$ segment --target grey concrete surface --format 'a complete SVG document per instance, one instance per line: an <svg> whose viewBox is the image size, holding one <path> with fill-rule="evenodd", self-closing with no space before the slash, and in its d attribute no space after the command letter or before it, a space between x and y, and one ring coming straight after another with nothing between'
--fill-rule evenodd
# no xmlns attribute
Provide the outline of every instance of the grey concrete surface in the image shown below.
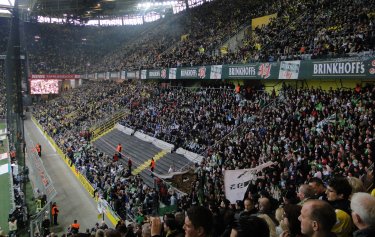
<svg viewBox="0 0 375 237"><path fill-rule="evenodd" d="M76 219L77 219L81 226L80 228L80 232L84 232L88 228L94 227L95 223L102 221L97 219L98 216L97 205L95 201L76 178L69 168L56 152L40 130L30 119L24 120L25 133L27 133L26 140L26 144L30 143L30 138L35 145L37 143L41 144L42 150L42 157L43 163L48 173L51 178L57 193L55 200L60 210L58 220L59 225L52 228L51 231L60 234L65 233L69 225ZM106 224L110 227L113 227L109 220L105 219Z"/></svg>

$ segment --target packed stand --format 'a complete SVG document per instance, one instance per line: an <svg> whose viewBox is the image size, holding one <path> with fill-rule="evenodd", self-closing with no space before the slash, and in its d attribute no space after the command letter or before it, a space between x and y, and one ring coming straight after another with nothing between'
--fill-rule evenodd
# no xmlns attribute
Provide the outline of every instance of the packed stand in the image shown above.
<svg viewBox="0 0 375 237"><path fill-rule="evenodd" d="M269 25L263 27L259 27L248 37L243 41L244 45L240 48L238 56L240 56L238 62L292 60L309 58L314 59L319 58L346 57L353 53L359 53L365 51L373 51L375 39L375 16L371 11L375 6L373 1L351 1L347 0L343 1L339 0L333 1L324 0L318 1L313 0L309 1L282 1L282 11L278 12L278 17L273 20Z"/></svg>
<svg viewBox="0 0 375 237"><path fill-rule="evenodd" d="M330 1L326 0L316 1L309 1L289 0L278 2L251 2L240 0L233 1L229 4L222 0L217 0L175 15L168 16L158 21L141 26L95 27L29 23L27 30L27 40L33 72L76 73L149 69L154 68L221 64L246 63L253 61L270 61L341 56L347 56L351 53L373 50L375 41L374 16L369 10L375 7L373 1ZM250 24L252 18L267 15L277 13L277 17L267 26L258 28L247 37L240 48L234 52L222 54L218 50L228 37L234 35L245 24Z"/></svg>
<svg viewBox="0 0 375 237"><path fill-rule="evenodd" d="M52 24L26 23L25 32L28 54L32 72L36 74L49 73L64 73L66 74L81 73L92 71L98 72L99 71L116 70L113 68L109 67L104 70L96 63L106 54L117 50L124 42L128 43L131 39L145 30L145 26L132 27L130 26L117 26L105 27L83 26L66 25Z"/></svg>
<svg viewBox="0 0 375 237"><path fill-rule="evenodd" d="M254 113L259 110L261 103L265 103L270 99L268 95L262 91L251 91L241 94L234 93L233 86L219 88L199 88L195 90L187 88L172 88L168 89L156 88L150 92L148 99L144 103L132 107L130 113L121 124L132 128L154 137L174 144L176 148L181 147L200 154L207 150L217 140L219 140L243 122L249 120Z"/></svg>
<svg viewBox="0 0 375 237"><path fill-rule="evenodd" d="M374 87L366 87L359 91L347 90L338 90L326 92L319 89L308 90L302 89L285 89L275 104L264 108L257 116L254 122L249 126L245 126L238 132L209 149L207 159L202 162L198 170L198 181L195 187L196 192L195 199L201 203L220 200L224 196L223 169L234 169L253 168L267 161L272 161L278 163L273 168L267 168L258 174L258 179L250 191L254 196L263 193L279 199L282 194L281 190L295 190L301 184L313 177L318 177L326 182L333 176L338 175L358 178L372 170L374 158L374 138L375 134L374 115Z"/></svg>
<svg viewBox="0 0 375 237"><path fill-rule="evenodd" d="M143 90L138 91L134 84L120 84L113 82L106 81L104 82L92 82L82 85L86 89L79 88L63 93L60 97L48 102L34 107L34 115L48 135L52 137L57 144L81 173L85 175L96 190L96 194L108 201L114 209L121 217L125 217L127 213L137 213L142 212L149 213L153 204L157 198L155 191L146 186L138 176L133 177L129 177L129 173L126 169L126 165L120 162L115 162L112 157L105 155L89 145L91 135L88 130L97 123L117 112L125 108L128 104L141 102L141 95L147 92L147 87L142 88ZM154 86L150 84L150 89Z"/></svg>

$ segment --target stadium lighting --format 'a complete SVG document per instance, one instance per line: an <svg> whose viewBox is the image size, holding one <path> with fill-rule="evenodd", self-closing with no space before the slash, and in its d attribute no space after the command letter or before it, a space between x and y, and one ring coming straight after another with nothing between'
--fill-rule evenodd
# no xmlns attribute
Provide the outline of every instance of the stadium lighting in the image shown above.
<svg viewBox="0 0 375 237"><path fill-rule="evenodd" d="M151 7L160 6L174 6L178 4L178 1L164 1L160 2L148 2L138 3L137 6L138 9L143 8L147 9Z"/></svg>

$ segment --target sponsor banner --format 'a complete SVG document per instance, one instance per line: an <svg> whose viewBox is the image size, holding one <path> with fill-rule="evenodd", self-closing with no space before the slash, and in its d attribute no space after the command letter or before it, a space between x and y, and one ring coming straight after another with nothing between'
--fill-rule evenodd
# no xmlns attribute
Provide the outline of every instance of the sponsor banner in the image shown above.
<svg viewBox="0 0 375 237"><path fill-rule="evenodd" d="M126 72L126 78L129 79L136 79L136 72L134 71L130 72Z"/></svg>
<svg viewBox="0 0 375 237"><path fill-rule="evenodd" d="M233 204L238 200L243 200L246 191L249 184L257 179L257 175L256 174L266 168L276 163L270 161L251 169L231 170L224 170L224 177L225 195L228 200Z"/></svg>
<svg viewBox="0 0 375 237"><path fill-rule="evenodd" d="M375 58L362 59L358 58L338 59L331 61L299 61L301 60L264 63L241 64L231 65L217 65L196 67L176 68L145 70L131 72L127 72L127 78L156 79L243 79L254 79L259 80L268 79L302 79L331 78L336 79L355 78L368 79L375 78ZM104 75L98 74L98 79L104 79Z"/></svg>
<svg viewBox="0 0 375 237"><path fill-rule="evenodd" d="M105 78L105 73L97 73L97 79L102 80L106 79Z"/></svg>
<svg viewBox="0 0 375 237"><path fill-rule="evenodd" d="M222 70L223 66L221 65L213 65L212 67L211 65L210 78L211 79L222 79Z"/></svg>
<svg viewBox="0 0 375 237"><path fill-rule="evenodd" d="M169 72L168 77L170 79L177 79L177 68L169 68Z"/></svg>
<svg viewBox="0 0 375 237"><path fill-rule="evenodd" d="M167 69L162 69L160 70L147 70L148 73L147 78L148 79L167 79Z"/></svg>
<svg viewBox="0 0 375 237"><path fill-rule="evenodd" d="M278 63L255 63L255 64L233 65L223 65L223 79L277 79L278 77L278 71L279 67Z"/></svg>
<svg viewBox="0 0 375 237"><path fill-rule="evenodd" d="M120 74L120 79L125 80L126 78L126 71L121 71Z"/></svg>
<svg viewBox="0 0 375 237"><path fill-rule="evenodd" d="M71 79L79 79L81 76L77 74L34 74L29 77L30 80L37 79L58 79L62 80Z"/></svg>
<svg viewBox="0 0 375 237"><path fill-rule="evenodd" d="M200 66L202 67L197 67L181 68L179 69L177 74L179 79L209 79L210 72L210 67Z"/></svg>
<svg viewBox="0 0 375 237"><path fill-rule="evenodd" d="M279 78L277 79L298 79L300 68L300 60L296 60L298 61L283 61L280 63Z"/></svg>
<svg viewBox="0 0 375 237"><path fill-rule="evenodd" d="M359 58L350 58L346 59L341 59L326 61L302 61L301 64L303 71L301 71L302 76L301 79L329 78L336 79L349 78L353 79L354 78L375 78L375 59L362 60Z"/></svg>
<svg viewBox="0 0 375 237"><path fill-rule="evenodd" d="M119 72L110 72L110 78L113 79L119 79Z"/></svg>
<svg viewBox="0 0 375 237"><path fill-rule="evenodd" d="M139 79L147 79L147 70L141 70L141 78Z"/></svg>

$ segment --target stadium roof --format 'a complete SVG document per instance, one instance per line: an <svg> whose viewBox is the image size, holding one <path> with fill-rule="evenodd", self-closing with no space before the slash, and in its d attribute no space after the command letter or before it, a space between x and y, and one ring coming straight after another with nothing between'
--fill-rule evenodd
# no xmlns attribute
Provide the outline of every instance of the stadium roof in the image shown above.
<svg viewBox="0 0 375 237"><path fill-rule="evenodd" d="M182 0L167 1L165 0L19 0L22 1L27 2L31 15L55 17L63 17L70 16L76 18L84 18L89 19L108 16L111 17L121 16L133 14L142 14L143 12L158 11L162 11L169 7L170 9L172 4ZM140 7L140 4L148 4L147 7Z"/></svg>
<svg viewBox="0 0 375 237"><path fill-rule="evenodd" d="M15 0L0 0L0 14L7 14L11 13L8 11L13 7L14 1Z"/></svg>

